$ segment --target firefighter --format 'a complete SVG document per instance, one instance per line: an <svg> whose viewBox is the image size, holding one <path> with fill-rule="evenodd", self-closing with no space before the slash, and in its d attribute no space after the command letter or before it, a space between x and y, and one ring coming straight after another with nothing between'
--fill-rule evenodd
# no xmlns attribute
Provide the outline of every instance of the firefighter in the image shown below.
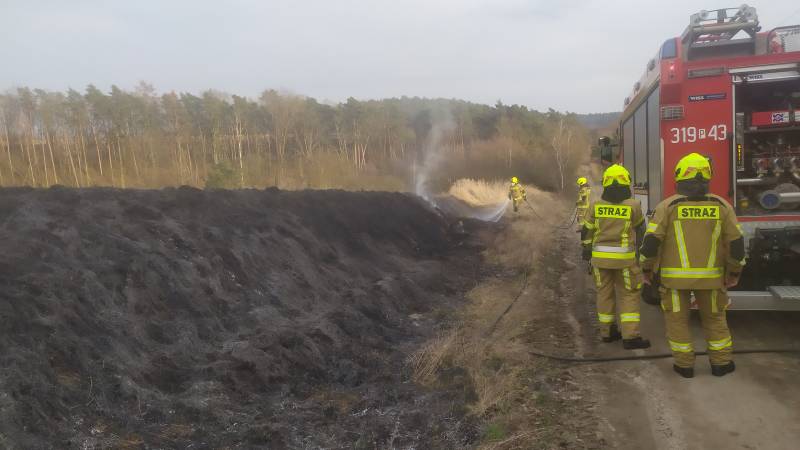
<svg viewBox="0 0 800 450"><path fill-rule="evenodd" d="M583 177L579 177L577 180L577 184L579 188L578 197L576 204L576 222L580 230L583 225L585 219L585 215L590 203L591 187L589 186L587 178Z"/></svg>
<svg viewBox="0 0 800 450"><path fill-rule="evenodd" d="M745 259L744 241L733 209L723 198L709 193L709 183L712 176L712 167L708 158L696 153L691 153L680 160L675 168L676 194L658 204L653 218L648 225L640 253L646 283L652 283L654 271L659 271L661 301L666 327L667 338L674 357L674 370L684 378L694 377L695 355L689 325L689 309L692 295L698 305L713 375L723 376L735 370L732 354L732 339L726 321L727 296L726 289L737 284Z"/></svg>
<svg viewBox="0 0 800 450"><path fill-rule="evenodd" d="M509 189L508 197L513 203L513 208L514 212L518 212L518 208L520 203L527 200L526 192L523 186L519 183L519 179L515 176L511 178L511 185Z"/></svg>
<svg viewBox="0 0 800 450"><path fill-rule="evenodd" d="M644 218L639 200L631 199L631 182L629 172L622 166L616 164L609 167L604 173L602 183L604 189L600 200L592 202L587 212L581 234L582 243L584 247L583 258L590 261L597 289L597 310L602 342L612 342L622 338L624 349L640 349L650 347L650 342L641 337L639 328L640 320L639 303L642 284L642 274L637 264L636 257L637 238L642 238ZM617 326L617 316L614 311L618 309L620 326Z"/></svg>

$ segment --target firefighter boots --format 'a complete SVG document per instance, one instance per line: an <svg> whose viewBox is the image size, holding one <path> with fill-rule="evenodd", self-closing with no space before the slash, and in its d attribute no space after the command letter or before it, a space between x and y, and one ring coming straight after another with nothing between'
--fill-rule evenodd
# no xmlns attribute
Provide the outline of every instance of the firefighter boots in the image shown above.
<svg viewBox="0 0 800 450"><path fill-rule="evenodd" d="M724 365L711 365L712 375L719 377L721 377L727 374L735 371L735 362L731 361Z"/></svg>
<svg viewBox="0 0 800 450"><path fill-rule="evenodd" d="M693 378L694 376L694 369L691 367L682 367L675 365L673 365L673 370L677 373L684 378Z"/></svg>
<svg viewBox="0 0 800 450"><path fill-rule="evenodd" d="M603 337L602 338L602 342L607 343L614 342L618 340L622 339L622 335L618 328L617 328L616 324L615 324L611 326L609 336Z"/></svg>
<svg viewBox="0 0 800 450"><path fill-rule="evenodd" d="M650 341L641 337L637 337L630 339L623 339L623 348L628 350L637 349L645 349L651 347Z"/></svg>

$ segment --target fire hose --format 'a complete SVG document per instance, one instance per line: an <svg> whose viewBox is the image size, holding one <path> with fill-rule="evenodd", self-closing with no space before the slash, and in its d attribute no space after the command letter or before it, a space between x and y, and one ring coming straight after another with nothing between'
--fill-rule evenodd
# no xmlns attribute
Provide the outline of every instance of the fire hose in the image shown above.
<svg viewBox="0 0 800 450"><path fill-rule="evenodd" d="M671 358L674 355L670 352L650 353L650 354L601 357L587 357L558 355L546 353L539 350L534 349L529 351L529 354L554 360L563 362L586 363L645 360ZM784 348L765 348L763 349L735 349L731 352L738 355L745 354L761 354L766 353L779 354L800 353L800 349ZM698 356L708 355L708 351L698 351L694 354Z"/></svg>
<svg viewBox="0 0 800 450"><path fill-rule="evenodd" d="M575 223L577 219L576 211L577 213L577 208L573 209L571 215L572 217L571 222L555 226L556 229L570 229ZM524 199L525 204L529 207L537 218L541 220L546 220L541 216L540 216L534 207L529 203L527 199Z"/></svg>

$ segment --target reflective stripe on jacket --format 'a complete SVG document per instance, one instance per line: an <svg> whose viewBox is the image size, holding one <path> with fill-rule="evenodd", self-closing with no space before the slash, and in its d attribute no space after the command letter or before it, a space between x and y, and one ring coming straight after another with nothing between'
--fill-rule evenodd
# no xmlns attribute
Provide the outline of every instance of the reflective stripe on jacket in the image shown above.
<svg viewBox="0 0 800 450"><path fill-rule="evenodd" d="M736 261L728 255L729 244L742 236L733 208L721 197L710 194L701 201L690 201L686 196L674 195L661 202L656 208L654 216L647 228L647 233L655 236L660 241L660 251L656 257L642 259L642 265L646 270L659 269L661 277L661 282L665 287L675 289L723 289L726 270L730 272L739 272L745 261Z"/></svg>
<svg viewBox="0 0 800 450"><path fill-rule="evenodd" d="M592 265L599 268L616 269L628 267L636 264L636 228L642 224L644 220L640 202L634 199L628 199L618 204L611 203L601 199L592 203L588 209L584 224L588 231L583 244L592 246Z"/></svg>

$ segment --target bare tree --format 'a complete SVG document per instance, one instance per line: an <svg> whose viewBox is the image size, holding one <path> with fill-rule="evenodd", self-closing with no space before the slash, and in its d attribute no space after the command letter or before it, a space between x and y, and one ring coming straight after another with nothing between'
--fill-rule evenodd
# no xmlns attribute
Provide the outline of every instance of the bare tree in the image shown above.
<svg viewBox="0 0 800 450"><path fill-rule="evenodd" d="M564 125L564 119L560 117L558 125L553 135L551 145L553 149L560 178L560 190L564 191L565 185L565 168L569 155L569 150L571 146L573 135L572 129Z"/></svg>
<svg viewBox="0 0 800 450"><path fill-rule="evenodd" d="M14 167L12 158L11 153L11 148L5 109L0 108L0 120L2 120L4 133L4 142L8 159L10 175L10 181L13 185L14 181Z"/></svg>

